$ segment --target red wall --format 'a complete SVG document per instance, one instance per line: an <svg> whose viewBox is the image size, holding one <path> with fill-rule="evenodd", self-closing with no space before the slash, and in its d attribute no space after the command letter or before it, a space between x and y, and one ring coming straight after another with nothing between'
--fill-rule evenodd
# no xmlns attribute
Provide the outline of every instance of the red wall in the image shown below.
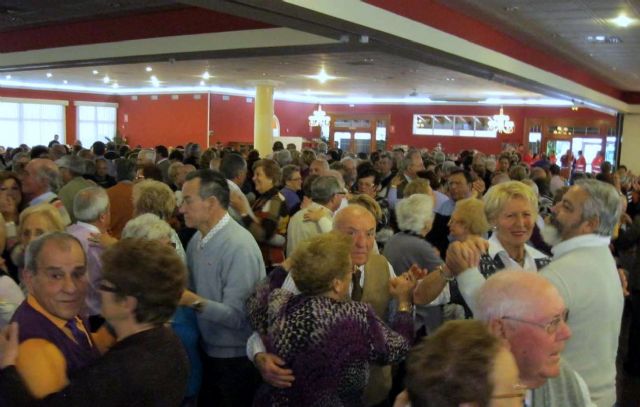
<svg viewBox="0 0 640 407"><path fill-rule="evenodd" d="M81 101L102 102L117 103L117 96L109 95L102 95L83 93L60 92L33 90L18 89L0 88L0 96L5 97L45 99L66 101L69 103L66 109L66 142L71 145L76 139L76 107L74 104L75 101Z"/></svg>
<svg viewBox="0 0 640 407"><path fill-rule="evenodd" d="M153 146L159 144L173 146L191 141L207 146L207 94L203 93L198 101L192 94L179 94L177 100L172 99L172 95L158 95L158 100L152 100L150 95L141 95L134 101L131 96L114 96L59 92L10 89L0 89L0 96L27 98L60 99L70 101L67 111L67 142L72 143L75 139L76 129L75 100L113 102L118 103L118 129L131 145ZM329 113L366 113L390 115L389 132L386 146L401 144L419 147L434 148L439 142L446 151L458 151L465 148L474 148L489 153L499 153L503 143L524 143L525 118L581 119L614 121L612 116L586 109L574 111L568 108L521 107L505 107L504 111L515 123L515 132L510 135L500 135L496 138L482 138L414 136L412 132L413 114L492 115L498 113L498 107L490 106L410 105L323 105L323 109ZM252 97L248 103L246 97L212 95L209 114L210 143L253 142L254 104ZM275 101L274 111L279 120L282 136L298 136L310 139L318 136L318 128L310 129L308 125L308 116L317 108L317 104Z"/></svg>
<svg viewBox="0 0 640 407"><path fill-rule="evenodd" d="M172 95L165 94L157 96L158 100L152 100L150 95L137 95L137 100L133 100L131 96L118 96L118 129L131 146L141 145L147 147L162 144L169 146L183 145L190 141L206 146L207 125L207 93L202 93L197 101L192 94L179 94L177 100L172 99Z"/></svg>

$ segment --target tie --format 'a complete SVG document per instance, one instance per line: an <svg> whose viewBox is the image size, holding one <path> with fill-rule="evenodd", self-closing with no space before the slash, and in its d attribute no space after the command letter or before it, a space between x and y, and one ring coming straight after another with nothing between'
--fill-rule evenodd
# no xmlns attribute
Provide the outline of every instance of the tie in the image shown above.
<svg viewBox="0 0 640 407"><path fill-rule="evenodd" d="M353 272L352 279L353 286L352 288L351 299L354 301L360 301L362 297L363 293L363 289L360 285L360 281L362 273L362 272L359 268L355 268L355 271Z"/></svg>
<svg viewBox="0 0 640 407"><path fill-rule="evenodd" d="M79 329L76 323L76 319L72 319L67 322L65 326L70 330L76 342L82 347L86 349L91 349L91 346L89 342L86 334Z"/></svg>

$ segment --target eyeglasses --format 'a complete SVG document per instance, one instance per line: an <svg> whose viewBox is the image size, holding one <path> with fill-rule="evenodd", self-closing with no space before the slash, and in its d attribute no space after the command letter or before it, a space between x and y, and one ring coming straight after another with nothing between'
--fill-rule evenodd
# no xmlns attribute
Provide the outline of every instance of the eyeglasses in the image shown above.
<svg viewBox="0 0 640 407"><path fill-rule="evenodd" d="M556 316L551 320L547 323L539 323L531 321L524 320L512 317L506 316L502 317L502 319L510 320L531 325L536 326L543 329L550 335L555 334L558 330L560 326L561 322L567 323L569 316L569 310L565 309L562 313Z"/></svg>
<svg viewBox="0 0 640 407"><path fill-rule="evenodd" d="M509 393L494 395L491 396L492 399L504 399L517 398L524 399L527 388L525 385L520 384L516 384L514 385L513 386L513 393Z"/></svg>

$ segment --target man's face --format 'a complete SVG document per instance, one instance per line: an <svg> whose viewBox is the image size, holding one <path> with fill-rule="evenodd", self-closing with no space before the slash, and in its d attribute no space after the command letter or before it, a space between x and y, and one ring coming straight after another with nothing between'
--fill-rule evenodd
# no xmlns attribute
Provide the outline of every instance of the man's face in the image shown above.
<svg viewBox="0 0 640 407"><path fill-rule="evenodd" d="M504 319L505 327L505 334L512 352L516 359L520 373L521 380L532 386L540 386L549 378L558 376L560 372L560 355L565 346L566 341L571 337L571 330L567 324L562 318L565 308L564 302L555 289L550 288L544 298L536 298L536 307L527 307L527 315L517 316L511 316L526 322ZM542 326L560 320L553 332L548 332Z"/></svg>
<svg viewBox="0 0 640 407"><path fill-rule="evenodd" d="M501 158L499 161L499 165L498 170L502 172L508 172L510 165L510 160L506 158Z"/></svg>
<svg viewBox="0 0 640 407"><path fill-rule="evenodd" d="M83 307L88 287L88 281L86 273L86 264L83 250L79 243L68 240L60 242L50 240L44 244L37 261L37 270L33 271L29 270L25 273L27 286L30 293L46 311L59 318L68 320L78 315Z"/></svg>
<svg viewBox="0 0 640 407"><path fill-rule="evenodd" d="M199 196L200 182L201 182L199 178L195 178L184 183L182 189L183 197L183 201L179 211L184 215L185 222L188 227L195 228L199 228L200 225L206 224L209 220L210 216L209 212L211 204L208 199L204 200Z"/></svg>
<svg viewBox="0 0 640 407"><path fill-rule="evenodd" d="M37 177L38 165L33 162L29 162L25 167L22 180L22 189L24 194L28 196L33 197L37 196L42 188L42 183Z"/></svg>
<svg viewBox="0 0 640 407"><path fill-rule="evenodd" d="M449 176L448 183L449 193L452 200L456 201L467 198L469 197L471 192L470 185L463 174L453 174Z"/></svg>
<svg viewBox="0 0 640 407"><path fill-rule="evenodd" d="M357 175L357 171L355 161L351 160L347 160L343 162L343 163L347 177L347 178L353 182L356 179Z"/></svg>
<svg viewBox="0 0 640 407"><path fill-rule="evenodd" d="M340 223L336 225L336 229L340 232L350 235L353 239L353 243L351 253L351 259L354 264L359 266L367 263L369 254L373 247L375 240L376 222L373 216L368 211L364 216L345 216Z"/></svg>
<svg viewBox="0 0 640 407"><path fill-rule="evenodd" d="M107 176L108 170L108 166L106 161L104 160L97 160L96 163L96 176L103 178Z"/></svg>
<svg viewBox="0 0 640 407"><path fill-rule="evenodd" d="M286 186L290 189L294 191L298 191L302 189L302 182L303 182L301 174L299 171L296 171L291 174L290 178L286 182Z"/></svg>
<svg viewBox="0 0 640 407"><path fill-rule="evenodd" d="M382 157L381 159L376 162L376 170L380 172L383 175L389 174L391 172L392 168L392 164L393 164L391 159L387 157Z"/></svg>
<svg viewBox="0 0 640 407"><path fill-rule="evenodd" d="M588 193L578 186L573 186L566 192L561 201L552 207L551 222L551 227L557 231L557 237L562 241L587 233L591 233L586 221L582 221L583 206L588 197ZM545 228L546 230L549 226L548 224Z"/></svg>
<svg viewBox="0 0 640 407"><path fill-rule="evenodd" d="M316 175L320 176L324 175L324 171L325 169L323 163L317 160L312 162L309 168L311 176L312 175Z"/></svg>
<svg viewBox="0 0 640 407"><path fill-rule="evenodd" d="M406 175L412 178L414 178L417 176L417 172L424 170L424 164L421 157L417 154L414 154L411 159L411 163L407 168L405 171Z"/></svg>

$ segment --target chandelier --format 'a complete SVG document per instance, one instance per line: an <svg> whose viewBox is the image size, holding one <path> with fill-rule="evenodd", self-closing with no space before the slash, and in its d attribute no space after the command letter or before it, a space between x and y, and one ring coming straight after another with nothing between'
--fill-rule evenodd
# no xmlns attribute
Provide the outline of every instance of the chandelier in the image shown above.
<svg viewBox="0 0 640 407"><path fill-rule="evenodd" d="M503 109L501 106L500 110L500 114L494 115L489 119L488 126L490 130L495 131L499 133L511 134L514 130L514 123L509 116L503 113Z"/></svg>
<svg viewBox="0 0 640 407"><path fill-rule="evenodd" d="M317 111L316 109L313 114L308 117L310 127L324 126L328 126L331 120L331 119L322 109L320 104Z"/></svg>

